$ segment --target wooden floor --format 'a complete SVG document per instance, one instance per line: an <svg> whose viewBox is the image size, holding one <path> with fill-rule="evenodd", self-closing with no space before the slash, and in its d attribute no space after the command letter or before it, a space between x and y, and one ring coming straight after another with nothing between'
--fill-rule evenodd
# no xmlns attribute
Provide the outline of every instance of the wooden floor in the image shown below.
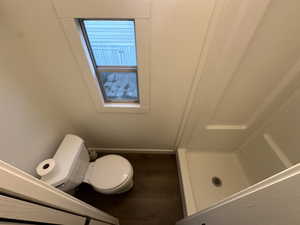
<svg viewBox="0 0 300 225"><path fill-rule="evenodd" d="M118 218L120 221L120 225L174 225L176 221L177 221L183 217L178 178L175 155L149 154L121 154L130 161L134 169L134 180L135 184L132 190L126 193L115 195L104 195L94 191L88 184L81 184L75 192L76 197Z"/></svg>

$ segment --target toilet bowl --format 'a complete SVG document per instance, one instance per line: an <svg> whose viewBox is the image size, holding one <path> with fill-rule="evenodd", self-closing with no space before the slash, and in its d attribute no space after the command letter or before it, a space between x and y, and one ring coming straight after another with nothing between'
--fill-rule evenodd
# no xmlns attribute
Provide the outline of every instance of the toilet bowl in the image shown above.
<svg viewBox="0 0 300 225"><path fill-rule="evenodd" d="M127 159L118 155L106 155L89 164L87 172L83 181L90 184L95 190L101 193L108 194L113 194L122 193L127 191L132 188L133 184L133 169L131 165Z"/></svg>
<svg viewBox="0 0 300 225"><path fill-rule="evenodd" d="M49 159L42 162L37 168L37 173L41 175L41 180L64 191L70 191L83 182L90 184L94 189L94 190L104 194L117 194L125 192L129 190L133 187L133 169L129 161L120 155L111 154L99 158L94 162L89 162L89 155L87 149L85 148L84 141L79 137L68 133L63 140L53 158L50 161L54 164L51 168L46 165L49 161Z"/></svg>

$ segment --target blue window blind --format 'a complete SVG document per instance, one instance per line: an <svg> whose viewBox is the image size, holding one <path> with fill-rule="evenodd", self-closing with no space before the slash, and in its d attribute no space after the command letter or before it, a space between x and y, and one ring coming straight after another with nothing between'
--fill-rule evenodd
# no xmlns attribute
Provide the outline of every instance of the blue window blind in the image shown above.
<svg viewBox="0 0 300 225"><path fill-rule="evenodd" d="M96 66L137 66L136 56L135 29L134 21L128 20L84 20L84 24L86 31L90 44L91 49L95 60Z"/></svg>

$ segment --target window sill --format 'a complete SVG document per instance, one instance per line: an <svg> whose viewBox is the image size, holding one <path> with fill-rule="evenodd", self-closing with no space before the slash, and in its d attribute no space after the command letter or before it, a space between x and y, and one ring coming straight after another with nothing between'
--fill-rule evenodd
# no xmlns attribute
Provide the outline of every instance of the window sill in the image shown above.
<svg viewBox="0 0 300 225"><path fill-rule="evenodd" d="M119 113L117 112L128 113L145 113L149 111L149 108L136 103L105 103L100 107L99 111L102 112L114 112Z"/></svg>
<svg viewBox="0 0 300 225"><path fill-rule="evenodd" d="M136 103L105 103L104 106L106 108L141 108L141 105Z"/></svg>

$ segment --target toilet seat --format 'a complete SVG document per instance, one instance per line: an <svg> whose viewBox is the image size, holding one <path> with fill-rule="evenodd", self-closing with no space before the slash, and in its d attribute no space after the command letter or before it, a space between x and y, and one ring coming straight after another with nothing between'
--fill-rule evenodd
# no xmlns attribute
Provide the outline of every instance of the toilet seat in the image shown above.
<svg viewBox="0 0 300 225"><path fill-rule="evenodd" d="M93 163L91 163L87 172L86 176L86 180L98 191L107 193L114 192L118 189L122 188L128 181L132 179L133 173L133 169L131 165L128 160L118 155L107 155L98 159Z"/></svg>

